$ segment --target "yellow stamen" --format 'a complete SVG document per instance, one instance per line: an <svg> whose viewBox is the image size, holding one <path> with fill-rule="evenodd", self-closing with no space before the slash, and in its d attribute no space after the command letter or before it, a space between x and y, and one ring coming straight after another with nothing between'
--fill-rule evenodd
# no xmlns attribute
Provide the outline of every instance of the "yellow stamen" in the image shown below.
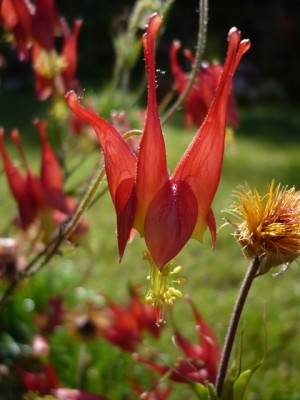
<svg viewBox="0 0 300 400"><path fill-rule="evenodd" d="M164 312L166 308L171 308L177 299L182 297L182 292L173 286L176 285L181 285L185 283L185 279L181 277L172 277L182 271L183 267L179 266L173 268L174 260L171 261L164 266L161 270L157 267L149 253L145 252L143 254L143 259L149 261L149 275L147 276L148 284L148 292L143 298L143 302L162 308L158 318L157 324L164 322Z"/></svg>
<svg viewBox="0 0 300 400"><path fill-rule="evenodd" d="M57 53L55 50L49 51L49 52L43 49L41 49L38 56L37 60L35 61L34 68L39 74L45 78L51 78L57 74L60 73L66 69L67 65L65 58Z"/></svg>

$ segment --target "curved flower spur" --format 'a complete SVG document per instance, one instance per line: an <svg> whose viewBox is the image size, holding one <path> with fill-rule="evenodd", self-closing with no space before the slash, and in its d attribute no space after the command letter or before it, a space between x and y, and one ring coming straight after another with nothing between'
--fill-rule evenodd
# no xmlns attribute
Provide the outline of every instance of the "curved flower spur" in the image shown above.
<svg viewBox="0 0 300 400"><path fill-rule="evenodd" d="M241 40L241 34L235 27L230 30L228 38L228 50L225 65L213 101L205 119L177 166L171 177L167 168L165 143L159 118L156 94L155 59L155 38L162 23L162 17L155 13L150 19L143 41L148 83L148 103L144 127L138 155L134 155L130 147L113 127L94 112L83 107L79 103L78 97L72 90L66 94L66 102L75 114L91 124L95 130L104 155L107 179L111 196L116 210L119 254L122 258L132 227L136 228L144 238L149 251L157 267L162 270L165 265L178 254L191 237L200 241L208 225L214 245L216 237L216 227L211 205L220 180L223 157L227 102L233 75L242 56L250 48L250 40Z"/></svg>

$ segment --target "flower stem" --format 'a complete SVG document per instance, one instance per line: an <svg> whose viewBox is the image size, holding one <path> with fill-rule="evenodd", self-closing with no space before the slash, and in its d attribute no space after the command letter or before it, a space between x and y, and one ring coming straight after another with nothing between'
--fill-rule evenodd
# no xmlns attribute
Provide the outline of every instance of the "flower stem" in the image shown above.
<svg viewBox="0 0 300 400"><path fill-rule="evenodd" d="M261 261L260 257L255 257L249 266L241 286L236 302L234 306L226 336L225 341L222 358L220 362L218 374L216 382L216 387L219 398L221 398L222 391L230 357L238 326L239 322L244 306L247 297L252 284L260 265Z"/></svg>
<svg viewBox="0 0 300 400"><path fill-rule="evenodd" d="M189 81L185 89L174 104L170 108L165 114L161 120L161 124L164 125L170 118L178 108L183 102L187 96L195 80L201 62L205 47L206 41L207 26L208 16L208 0L199 0L199 27L198 32L196 52L195 57L195 61L190 77Z"/></svg>

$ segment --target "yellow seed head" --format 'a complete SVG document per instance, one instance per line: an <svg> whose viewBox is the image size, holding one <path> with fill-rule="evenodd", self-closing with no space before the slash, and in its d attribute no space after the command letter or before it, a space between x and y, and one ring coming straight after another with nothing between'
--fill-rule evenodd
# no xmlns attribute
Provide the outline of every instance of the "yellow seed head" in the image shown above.
<svg viewBox="0 0 300 400"><path fill-rule="evenodd" d="M276 186L273 180L264 196L260 196L256 188L252 191L248 186L243 187L236 193L237 201L232 207L229 212L239 218L240 224L229 222L235 229L234 235L243 248L245 255L249 258L260 257L262 261L259 274L263 274L269 271L270 268L283 264L288 265L300 255L300 192L295 190L295 188L288 189L280 185Z"/></svg>

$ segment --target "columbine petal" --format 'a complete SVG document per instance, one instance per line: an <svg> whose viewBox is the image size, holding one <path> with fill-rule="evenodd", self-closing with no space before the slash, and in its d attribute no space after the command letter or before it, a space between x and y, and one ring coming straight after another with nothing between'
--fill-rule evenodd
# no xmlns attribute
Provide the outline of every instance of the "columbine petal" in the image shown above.
<svg viewBox="0 0 300 400"><path fill-rule="evenodd" d="M83 22L82 20L76 20L74 24L73 32L64 36L64 43L62 53L63 57L65 60L67 65L62 74L65 88L69 89L73 87L76 74L77 64L77 44L79 32Z"/></svg>
<svg viewBox="0 0 300 400"><path fill-rule="evenodd" d="M48 51L51 51L54 47L55 43L54 42L55 35L57 31L66 30L66 24L62 18L60 17L55 8L55 4L53 0L35 0L35 10L32 16L31 27L32 34L36 42L38 42L42 47Z"/></svg>
<svg viewBox="0 0 300 400"><path fill-rule="evenodd" d="M162 20L159 14L154 14L150 19L147 33L143 36L148 84L148 105L144 130L139 153L136 183L137 205L137 213L135 223L136 228L144 235L147 246L157 266L161 268L177 254L188 240L194 228L197 216L197 202L193 193L184 181L175 186L171 185L167 168L165 144L160 124L156 97L155 72L154 41Z"/></svg>
<svg viewBox="0 0 300 400"><path fill-rule="evenodd" d="M63 176L60 165L48 141L46 133L47 123L42 120L35 119L33 123L39 134L42 145L42 154L41 171L40 176L42 184L46 189L52 189L63 190Z"/></svg>
<svg viewBox="0 0 300 400"><path fill-rule="evenodd" d="M137 167L136 186L137 208L137 213L135 221L135 226L140 233L143 234L143 225L145 216L150 203L163 186L165 186L169 179L167 167L165 144L160 123L156 95L155 68L155 52L154 43L156 35L162 23L162 19L159 14L155 14L150 18L147 32L143 37L143 42L148 83L148 104L145 121L144 132L141 141Z"/></svg>
<svg viewBox="0 0 300 400"><path fill-rule="evenodd" d="M71 197L65 195L64 190L64 179L61 167L53 150L47 138L46 130L47 126L46 121L35 119L33 122L39 134L42 145L42 156L40 178L41 185L44 193L45 198L50 207L65 214L69 214L75 210L75 203Z"/></svg>
<svg viewBox="0 0 300 400"><path fill-rule="evenodd" d="M19 152L25 168L26 172L27 184L30 194L28 193L29 197L33 198L33 208L36 209L36 212L45 207L46 207L45 199L44 195L40 181L34 174L31 170L28 164L23 147L21 142L19 133L18 129L13 129L11 132L11 137L16 147Z"/></svg>
<svg viewBox="0 0 300 400"><path fill-rule="evenodd" d="M185 125L186 129L189 129L193 123L198 126L200 126L204 119L206 115L208 107L204 102L203 89L204 89L203 84L206 86L205 82L201 81L201 90L196 83L193 84L187 96L184 101L185 115ZM170 58L172 74L173 74L177 89L180 94L183 92L188 84L188 78L184 71L183 71L178 63L177 58L177 53L181 45L179 41L174 41L170 50ZM189 51L186 55L193 65L194 62L194 58Z"/></svg>
<svg viewBox="0 0 300 400"><path fill-rule="evenodd" d="M214 383L217 373L217 368L218 364L221 354L221 349L218 343L215 335L211 328L208 324L203 318L200 314L190 297L186 297L187 302L189 303L191 307L197 324L196 326L196 330L199 338L199 342L203 350L203 359L205 363L208 374L209 380Z"/></svg>
<svg viewBox="0 0 300 400"><path fill-rule="evenodd" d="M172 177L172 182L177 182L183 180L187 182L193 191L198 201L198 217L196 226L193 233L193 237L200 241L206 228L208 213L219 183L223 158L226 117L227 99L229 94L232 78L236 68L243 54L250 48L250 41L240 41L241 33L234 27L229 33L229 43L226 61L215 96L205 120L177 166Z"/></svg>
<svg viewBox="0 0 300 400"><path fill-rule="evenodd" d="M187 129L189 129L192 123L197 126L201 125L213 100L218 83L224 67L218 63L209 64L204 61L199 68L197 81L192 86L187 96L184 101L185 115L185 124ZM188 83L188 77L177 62L177 53L180 47L180 42L174 41L170 51L170 59L172 74L173 74L177 89L180 94L184 91ZM227 111L227 122L234 127L238 127L238 121L237 108L233 94L234 93L230 93L228 98ZM184 54L191 64L192 66L195 62L195 58L190 50L185 50Z"/></svg>
<svg viewBox="0 0 300 400"><path fill-rule="evenodd" d="M34 219L35 219L37 211L34 205L35 205L34 199L32 198L28 184L27 179L13 164L6 151L4 143L4 133L3 129L0 129L0 150L3 162L4 169L10 189L18 205L20 217L20 221L22 229L27 229Z"/></svg>
<svg viewBox="0 0 300 400"><path fill-rule="evenodd" d="M169 180L166 184L160 191L150 205L146 217L144 230L145 240L148 248L156 264L160 269L172 259L176 256L190 238L194 228L197 218L197 201L192 190L186 182L182 181L172 187Z"/></svg>
<svg viewBox="0 0 300 400"><path fill-rule="evenodd" d="M181 45L180 41L176 40L174 40L172 46L170 50L170 59L172 74L173 74L176 86L179 93L182 93L186 87L188 83L188 79L187 76L182 69L178 63L177 59L177 55L179 48L180 50Z"/></svg>
<svg viewBox="0 0 300 400"><path fill-rule="evenodd" d="M97 134L98 140L103 152L105 161L105 167L109 188L113 202L115 206L117 215L118 236L119 252L121 258L122 256L133 224L135 205L134 183L135 179L136 158L128 145L122 138L117 131L104 120L92 111L84 108L79 104L77 95L72 91L67 93L66 98L67 103L73 112L93 126Z"/></svg>
<svg viewBox="0 0 300 400"><path fill-rule="evenodd" d="M27 2L23 0L3 0L0 3L0 22L13 34L15 43L17 48L19 57L21 61L27 60L29 54L30 42L31 18L31 13L32 9L31 5Z"/></svg>

